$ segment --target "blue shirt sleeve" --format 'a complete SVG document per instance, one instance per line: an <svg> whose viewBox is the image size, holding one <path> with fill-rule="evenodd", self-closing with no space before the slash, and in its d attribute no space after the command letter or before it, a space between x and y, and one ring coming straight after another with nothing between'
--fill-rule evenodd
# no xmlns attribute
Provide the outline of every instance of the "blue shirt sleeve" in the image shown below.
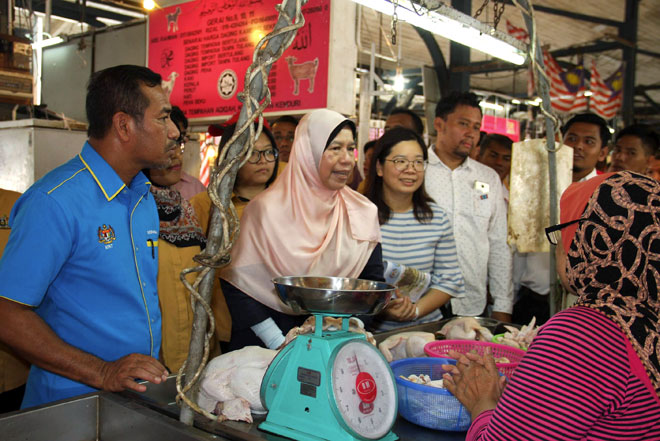
<svg viewBox="0 0 660 441"><path fill-rule="evenodd" d="M0 296L34 307L38 307L47 291L48 287L55 278L74 248L72 229L74 228L73 219L69 219L66 213L54 199L40 190L28 190L16 203L10 215L11 234L0 263Z"/></svg>

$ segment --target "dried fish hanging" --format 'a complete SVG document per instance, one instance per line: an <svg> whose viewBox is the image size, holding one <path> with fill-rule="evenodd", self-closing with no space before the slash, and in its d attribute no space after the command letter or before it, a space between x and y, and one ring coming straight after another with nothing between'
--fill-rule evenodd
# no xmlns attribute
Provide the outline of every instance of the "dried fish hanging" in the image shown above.
<svg viewBox="0 0 660 441"><path fill-rule="evenodd" d="M239 232L239 224L235 209L231 201L231 194L238 170L251 154L256 140L261 133L263 121L262 111L270 104L271 96L267 84L268 74L273 63L277 61L294 40L298 29L305 24L301 9L308 0L286 0L276 6L279 16L273 31L260 40L253 55L253 60L245 75L245 89L237 95L243 104L237 124L237 130L218 156L218 165L212 172L208 192L213 205L206 250L194 259L201 265L181 271L180 279L190 292L194 313L194 319L188 358L179 371L176 380L177 400L181 405L180 421L192 426L195 411L215 421L218 417L198 407L195 401L198 381L208 359L209 351L209 342L215 327L213 315L210 307L215 269L230 263L229 253ZM191 273L199 273L192 286L184 277ZM258 126L256 130L253 123L258 117Z"/></svg>

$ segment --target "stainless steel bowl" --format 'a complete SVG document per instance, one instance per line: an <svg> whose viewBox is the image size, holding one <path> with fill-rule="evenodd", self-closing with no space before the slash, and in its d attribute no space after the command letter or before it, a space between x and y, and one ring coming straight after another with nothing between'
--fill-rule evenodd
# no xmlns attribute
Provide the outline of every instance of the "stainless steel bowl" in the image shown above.
<svg viewBox="0 0 660 441"><path fill-rule="evenodd" d="M335 314L365 314L370 315L378 313L386 306L395 290L395 286L385 283L360 279L316 276L286 276L272 279L276 287L281 300L296 312L301 312Z"/></svg>

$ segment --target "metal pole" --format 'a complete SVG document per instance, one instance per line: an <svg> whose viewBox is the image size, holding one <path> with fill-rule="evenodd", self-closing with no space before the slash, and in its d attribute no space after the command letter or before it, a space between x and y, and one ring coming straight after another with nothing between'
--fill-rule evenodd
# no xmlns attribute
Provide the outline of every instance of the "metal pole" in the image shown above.
<svg viewBox="0 0 660 441"><path fill-rule="evenodd" d="M559 216L558 203L557 180L557 167L555 151L555 124L553 119L547 116L552 113L549 91L549 84L545 76L534 72L537 82L537 91L542 99L541 105L545 115L546 137L547 142L550 202L550 223L553 225L558 223ZM558 308L558 286L556 274L556 262L554 258L555 247L551 246L550 272L549 276L550 280L550 290L549 294L550 310L550 315L554 315ZM524 19L530 36L534 36L536 32L534 28L535 24L532 18L532 12L528 0L515 0L524 11L522 15ZM535 60L538 66L542 69L544 68L542 50L538 39L533 38L531 42L534 47L529 50L535 54Z"/></svg>
<svg viewBox="0 0 660 441"><path fill-rule="evenodd" d="M194 319L189 352L185 373L185 384L188 385L199 370L204 351L205 334L208 322L206 313L203 306L197 301L194 313ZM248 114L253 119L253 113L257 106L249 97L255 97L261 102L268 93L260 71L248 85L246 80L246 93L238 121L236 125L237 129L248 122ZM223 207L230 207L230 201L236 175L240 166L240 161L236 161L218 183L217 174L213 173L209 191L212 201L214 197L213 192L217 195ZM205 255L214 255L225 246L223 236L224 230L221 213L216 205L213 205ZM290 44L293 38L289 39L290 33L283 33L268 40L264 52L267 59L255 60L265 67L266 77L270 69L271 63L281 55L280 50L285 43ZM271 34L290 25L297 11L307 0L284 0L281 5L281 11L277 22ZM201 297L210 305L215 274L215 268L210 268L199 285ZM235 158L243 152L243 147L249 140L250 131L245 131L239 138L228 147L228 152L225 162ZM194 418L194 410L184 402L181 409L180 421L188 425L192 425ZM195 386L187 395L192 401L196 403L197 387ZM295 24L302 27L301 19ZM297 29L293 29L294 36Z"/></svg>
<svg viewBox="0 0 660 441"><path fill-rule="evenodd" d="M50 24L51 22L52 4L52 0L46 0L45 3L45 16L44 31L48 34L49 38L51 37L50 32L51 34L51 28Z"/></svg>
<svg viewBox="0 0 660 441"><path fill-rule="evenodd" d="M624 123L627 125L632 124L634 119L634 98L636 62L636 48L638 28L639 0L626 0L625 5L625 26L619 27L619 36L630 42L632 45L624 45L622 48L624 65L623 92L623 101L622 106Z"/></svg>

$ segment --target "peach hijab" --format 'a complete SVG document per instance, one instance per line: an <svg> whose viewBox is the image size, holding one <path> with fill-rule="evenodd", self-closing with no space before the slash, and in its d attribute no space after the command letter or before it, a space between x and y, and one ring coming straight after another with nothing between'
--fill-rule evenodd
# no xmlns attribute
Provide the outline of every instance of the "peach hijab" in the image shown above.
<svg viewBox="0 0 660 441"><path fill-rule="evenodd" d="M297 127L289 163L271 186L256 197L246 206L241 222L240 235L231 252L232 262L221 271L220 277L256 300L273 309L289 314L294 312L279 300L271 279L275 277L309 275L347 277L358 277L364 268L373 250L380 241L380 230L376 206L365 197L346 186L339 190L331 190L324 186L319 175L319 165L324 151L334 130L348 120L339 113L321 108L306 115Z"/></svg>

